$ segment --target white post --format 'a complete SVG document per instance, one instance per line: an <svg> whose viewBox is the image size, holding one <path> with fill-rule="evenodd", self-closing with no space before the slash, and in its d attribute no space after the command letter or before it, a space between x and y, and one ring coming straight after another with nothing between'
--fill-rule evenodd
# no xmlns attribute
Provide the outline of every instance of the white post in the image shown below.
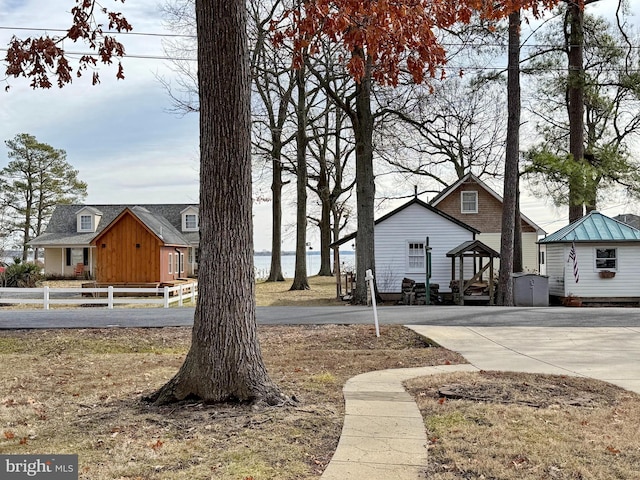
<svg viewBox="0 0 640 480"><path fill-rule="evenodd" d="M44 291L43 306L45 310L48 310L49 309L50 301L49 303L50 298L50 294L49 287L47 286L44 287Z"/></svg>
<svg viewBox="0 0 640 480"><path fill-rule="evenodd" d="M369 268L366 272L365 280L369 283L374 314L374 318L376 331L376 337L380 336L376 302L375 291L373 280L374 278L370 269Z"/></svg>
<svg viewBox="0 0 640 480"><path fill-rule="evenodd" d="M164 308L169 308L169 287L167 286L165 286L163 290L164 292Z"/></svg>
<svg viewBox="0 0 640 480"><path fill-rule="evenodd" d="M113 293L114 295L113 288L115 287L111 286L108 286L108 309L113 309L114 304L113 303Z"/></svg>
<svg viewBox="0 0 640 480"><path fill-rule="evenodd" d="M178 294L179 298L178 302L178 306L182 307L183 305L183 286L184 285L180 284L178 286Z"/></svg>

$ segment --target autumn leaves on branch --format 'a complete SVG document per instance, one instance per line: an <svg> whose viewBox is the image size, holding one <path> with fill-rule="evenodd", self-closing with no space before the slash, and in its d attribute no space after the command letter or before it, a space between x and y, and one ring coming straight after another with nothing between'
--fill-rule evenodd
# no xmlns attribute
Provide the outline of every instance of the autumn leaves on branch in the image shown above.
<svg viewBox="0 0 640 480"><path fill-rule="evenodd" d="M31 79L30 87L35 88L50 88L52 84L51 76L60 88L72 81L74 73L76 77L81 77L86 70L93 69L91 82L95 85L100 82L98 71L94 69L99 63L111 64L115 58L121 59L125 54L124 46L112 35L105 34L104 25L96 19L97 14L106 22L106 32L127 32L132 30L132 26L122 14L100 6L95 0L76 0L76 5L71 9L72 25L65 34L59 37L51 37L47 35L35 38L18 39L15 35L10 41L5 59L7 64L6 75ZM65 51L63 44L65 40L83 43L90 48L91 53L80 54L75 72L68 58L72 53ZM124 79L123 67L118 59L117 79Z"/></svg>

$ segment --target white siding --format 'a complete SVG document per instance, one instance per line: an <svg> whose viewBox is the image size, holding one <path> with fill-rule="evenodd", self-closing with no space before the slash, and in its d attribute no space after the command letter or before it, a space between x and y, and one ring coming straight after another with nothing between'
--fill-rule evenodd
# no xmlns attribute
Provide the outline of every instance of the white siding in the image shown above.
<svg viewBox="0 0 640 480"><path fill-rule="evenodd" d="M537 246L538 234L535 232L523 232L522 237L523 271L531 273L539 273L538 254L538 244Z"/></svg>
<svg viewBox="0 0 640 480"><path fill-rule="evenodd" d="M523 271L530 273L538 273L538 255L537 234L533 232L526 232L522 234L523 260ZM476 236L477 239L498 252L501 250L501 233L481 233ZM494 260L494 268L499 270L499 260Z"/></svg>
<svg viewBox="0 0 640 480"><path fill-rule="evenodd" d="M565 244L548 244L546 247L546 274L549 278L549 295L566 296L565 291L565 272L567 264L566 263L568 255L568 247L565 253ZM573 276L569 277L571 281L571 289L574 282L573 280Z"/></svg>
<svg viewBox="0 0 640 480"><path fill-rule="evenodd" d="M580 282L576 283L573 274L573 263L567 260L571 244L548 244L547 249L547 273L549 277L550 295L609 298L616 297L640 297L640 283L638 279L640 272L640 244L617 244L613 243L583 244L577 243L576 248ZM615 277L610 279L600 278L599 272L595 267L595 248L617 248L617 267ZM565 280L562 286L560 279Z"/></svg>
<svg viewBox="0 0 640 480"><path fill-rule="evenodd" d="M451 279L451 259L445 256L447 252L464 242L474 240L472 232L417 204L413 204L376 225L374 233L375 237L377 286L382 293L395 293L400 291L402 279L406 277L419 282L425 282L425 272L409 271L407 263L407 242L423 242L429 236L429 245L432 249L432 274L431 283L438 283L441 291L450 292L449 284ZM468 274L472 274L472 262L468 262Z"/></svg>

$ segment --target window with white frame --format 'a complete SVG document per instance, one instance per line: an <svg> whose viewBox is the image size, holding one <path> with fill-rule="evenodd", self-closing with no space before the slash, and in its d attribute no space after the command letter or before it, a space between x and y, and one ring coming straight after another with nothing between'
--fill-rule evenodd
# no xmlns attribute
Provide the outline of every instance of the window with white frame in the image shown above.
<svg viewBox="0 0 640 480"><path fill-rule="evenodd" d="M617 270L617 249L613 248L595 248L595 266L596 270L604 269L609 270Z"/></svg>
<svg viewBox="0 0 640 480"><path fill-rule="evenodd" d="M408 271L414 271L421 272L425 271L425 246L424 242L408 242L407 247L407 265Z"/></svg>
<svg viewBox="0 0 640 480"><path fill-rule="evenodd" d="M179 267L180 259L180 255L181 254L177 253L174 255L175 263L174 267L174 272L175 274L179 274L180 272L180 265Z"/></svg>
<svg viewBox="0 0 640 480"><path fill-rule="evenodd" d="M174 254L170 253L168 255L168 273L171 274L173 273L173 255Z"/></svg>
<svg viewBox="0 0 640 480"><path fill-rule="evenodd" d="M198 228L198 216L195 214L185 214L185 230L197 230Z"/></svg>
<svg viewBox="0 0 640 480"><path fill-rule="evenodd" d="M90 215L80 215L80 230L83 231L92 231L92 216Z"/></svg>
<svg viewBox="0 0 640 480"><path fill-rule="evenodd" d="M478 191L461 191L461 213L478 213Z"/></svg>
<svg viewBox="0 0 640 480"><path fill-rule="evenodd" d="M181 274L184 273L184 253L180 253L180 267L179 271Z"/></svg>

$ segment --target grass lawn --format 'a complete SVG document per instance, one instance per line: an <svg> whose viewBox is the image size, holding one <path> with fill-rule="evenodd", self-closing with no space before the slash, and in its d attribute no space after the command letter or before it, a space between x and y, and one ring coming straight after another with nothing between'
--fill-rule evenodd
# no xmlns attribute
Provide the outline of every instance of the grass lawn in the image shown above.
<svg viewBox="0 0 640 480"><path fill-rule="evenodd" d="M190 345L189 328L0 331L0 453L79 453L81 478L87 480L282 480L319 478L335 450L343 422L342 384L350 377L371 370L465 362L459 355L431 344L401 326L382 327L380 339L375 338L373 326L324 326L259 326L263 354L270 374L286 393L299 399L299 405L257 410L248 405L206 405L199 402L163 407L150 406L140 399L162 385L177 371ZM568 377L484 372L476 374L450 374L411 380L407 385L422 411L428 437L429 461L424 468L426 478L439 480L602 479L640 479L640 396L601 382ZM291 281L257 285L258 305L323 305L336 303L334 279L311 277L311 291L288 292Z"/></svg>

